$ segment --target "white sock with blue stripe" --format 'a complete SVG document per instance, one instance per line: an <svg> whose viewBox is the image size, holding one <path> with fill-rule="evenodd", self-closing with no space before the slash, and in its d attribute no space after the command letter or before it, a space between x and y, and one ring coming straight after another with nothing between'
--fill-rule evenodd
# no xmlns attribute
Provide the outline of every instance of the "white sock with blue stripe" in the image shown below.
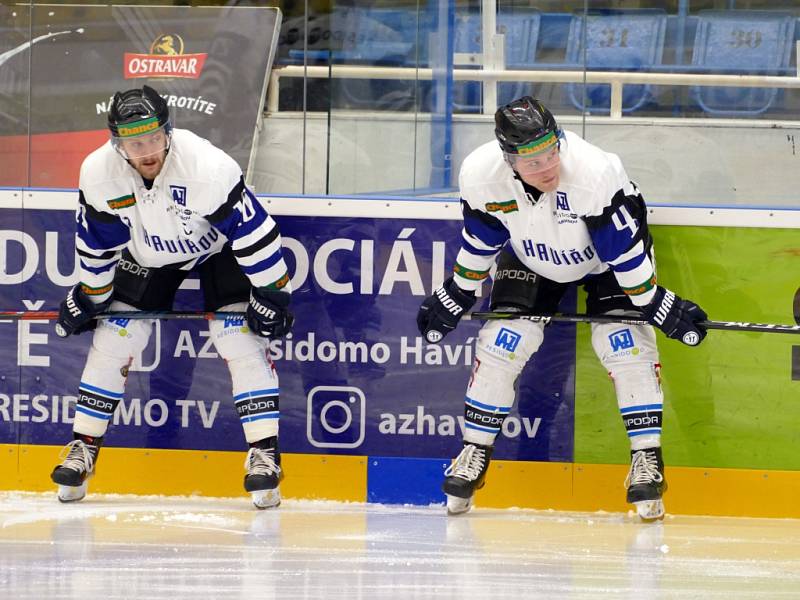
<svg viewBox="0 0 800 600"><path fill-rule="evenodd" d="M95 437L99 437L104 435L119 403L123 399L129 360L111 356L92 348L89 353L79 386L78 400L76 405L73 431L79 434Z"/></svg>
<svg viewBox="0 0 800 600"><path fill-rule="evenodd" d="M663 395L660 384L659 365L644 364L616 368L612 375L615 385L619 408L632 450L660 447L663 418Z"/></svg>
<svg viewBox="0 0 800 600"><path fill-rule="evenodd" d="M478 401L468 396L465 399L465 428L464 441L487 446L492 446L497 436L501 432L503 423L510 412L510 407L498 406Z"/></svg>
<svg viewBox="0 0 800 600"><path fill-rule="evenodd" d="M234 401L248 444L278 435L280 413L279 408L279 381L274 366L263 351L258 353L231 360L227 362L232 378Z"/></svg>

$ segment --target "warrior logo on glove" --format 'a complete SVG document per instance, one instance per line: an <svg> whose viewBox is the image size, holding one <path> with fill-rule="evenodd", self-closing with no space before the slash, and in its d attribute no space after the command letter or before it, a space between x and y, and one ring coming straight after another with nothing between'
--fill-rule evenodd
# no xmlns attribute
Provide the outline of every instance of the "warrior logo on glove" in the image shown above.
<svg viewBox="0 0 800 600"><path fill-rule="evenodd" d="M451 277L444 282L438 289L422 303L417 316L418 329L429 343L438 343L451 331L456 327L463 314L472 307L476 300L474 293L463 290L456 285Z"/></svg>
<svg viewBox="0 0 800 600"><path fill-rule="evenodd" d="M66 337L70 335L79 335L80 333L93 330L97 325L95 316L107 310L111 303L110 298L100 303L94 303L78 284L69 290L65 299L60 305L59 316L55 328L56 334L60 337Z"/></svg>
<svg viewBox="0 0 800 600"><path fill-rule="evenodd" d="M252 288L250 297L246 312L246 320L251 331L260 337L281 338L288 334L294 322L294 317L288 308L291 296L287 292L255 288Z"/></svg>
<svg viewBox="0 0 800 600"><path fill-rule="evenodd" d="M66 301L66 306L70 314L74 317L79 317L82 311L77 305L74 298L74 289L70 289L67 296Z"/></svg>
<svg viewBox="0 0 800 600"><path fill-rule="evenodd" d="M656 293L651 303L644 310L644 315L651 324L660 329L671 339L677 339L688 346L697 346L705 337L707 332L701 323L707 319L706 313L695 303L681 298L665 288L658 286Z"/></svg>
<svg viewBox="0 0 800 600"><path fill-rule="evenodd" d="M687 332L682 338L683 343L693 346L699 344L701 339L698 333L692 332Z"/></svg>
<svg viewBox="0 0 800 600"><path fill-rule="evenodd" d="M425 336L428 342L433 343L437 343L443 339L443 334L438 331L434 330L429 330Z"/></svg>

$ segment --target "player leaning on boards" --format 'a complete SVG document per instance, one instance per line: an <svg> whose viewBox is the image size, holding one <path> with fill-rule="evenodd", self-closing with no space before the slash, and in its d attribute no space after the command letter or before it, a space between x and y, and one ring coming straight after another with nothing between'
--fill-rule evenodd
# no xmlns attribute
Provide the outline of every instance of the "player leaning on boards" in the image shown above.
<svg viewBox="0 0 800 600"><path fill-rule="evenodd" d="M697 305L656 284L652 242L646 221L646 207L638 188L630 181L618 157L589 144L574 133L561 130L549 110L537 100L526 96L498 109L495 115L497 141L478 146L464 161L459 180L463 212L462 246L454 267L454 275L423 302L417 318L420 331L433 344L455 328L461 317L474 305L476 292L499 253L499 260L491 294L491 310L553 313L570 284L585 286L588 314L643 315L655 327L688 345L698 345L707 333L698 323L707 316ZM627 498L645 521L664 517L662 495L666 488L660 443L663 405L656 337L651 325L592 324L592 347L614 382L619 407L631 444L631 467L626 481ZM543 341L544 324L521 319L487 321L476 340L476 358L466 394L464 448L448 469L443 487L451 515L470 509L474 492L483 486L495 440L515 398L514 382ZM633 347L640 349L637 355L624 349Z"/></svg>
<svg viewBox="0 0 800 600"><path fill-rule="evenodd" d="M66 458L50 475L59 486L58 498L65 502L84 498L107 427L123 396L130 362L147 344L154 320L96 321L92 317L107 310L170 310L177 288L192 269L199 271L206 311L246 311L246 324L210 320L209 329L214 345L230 370L235 404L249 447L244 485L258 508L274 507L280 503L279 482L282 475L278 445L279 381L268 353L268 338L284 337L294 321L289 309L290 285L278 227L243 182L242 170L230 156L190 131L173 128L167 104L156 91L147 86L116 93L108 114L111 140L90 154L83 162L80 173L76 244L80 262L80 283L70 290L61 305L56 332L63 337L97 327L81 379L73 429L74 440L65 447Z"/></svg>

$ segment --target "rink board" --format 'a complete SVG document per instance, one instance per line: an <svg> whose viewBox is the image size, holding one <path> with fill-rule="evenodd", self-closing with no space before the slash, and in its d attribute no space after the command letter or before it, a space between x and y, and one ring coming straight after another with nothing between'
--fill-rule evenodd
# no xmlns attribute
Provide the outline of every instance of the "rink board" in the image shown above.
<svg viewBox="0 0 800 600"><path fill-rule="evenodd" d="M299 454L283 454L284 479L281 485L282 495L287 498L425 505L444 503L444 496L440 490L442 470L447 460ZM476 504L482 507L624 512L631 508L625 503L623 483L628 466L573 463L493 460L486 486L476 494ZM233 497L246 495L242 486L244 452L230 452L104 448L90 490L97 493ZM800 511L796 499L800 494L800 475L795 471L699 468L670 466L667 470L669 489L665 499L670 514L800 518ZM21 446L0 444L0 468L6 475L0 484L0 490L48 491L53 487L46 475L56 462L60 446Z"/></svg>
<svg viewBox="0 0 800 600"><path fill-rule="evenodd" d="M441 502L440 471L459 450L465 389L478 323L464 322L441 348L421 344L414 320L419 302L443 279L457 252L460 227L456 203L346 200L318 201L296 198L289 202L263 199L281 226L295 291L293 306L298 321L292 336L271 350L281 378L281 441L287 474L283 490L287 496L421 504ZM664 450L669 470L671 513L800 516L787 499L797 497L800 354L795 336L712 332L704 345L692 350L660 336L665 403ZM627 444L611 384L591 349L588 326L550 326L545 345L521 375L518 399L496 451L490 482L480 496L484 505L589 510L622 510ZM230 376L205 335L205 323L162 322L129 381L124 406L110 430L93 490L115 492L240 495L244 440L230 401ZM680 294L696 300L716 319L792 323L798 311L796 228L738 226L735 219L720 226L687 227L654 225L660 280ZM0 322L0 440L6 489L45 489L60 445L69 438L75 389L90 340L87 336L58 340L47 322ZM0 191L1 297L6 310L54 309L74 279L72 252L74 192ZM197 285L190 280L179 292L175 308L199 308ZM566 298L562 310L581 310L582 295ZM742 224L758 224L753 212L741 211Z"/></svg>

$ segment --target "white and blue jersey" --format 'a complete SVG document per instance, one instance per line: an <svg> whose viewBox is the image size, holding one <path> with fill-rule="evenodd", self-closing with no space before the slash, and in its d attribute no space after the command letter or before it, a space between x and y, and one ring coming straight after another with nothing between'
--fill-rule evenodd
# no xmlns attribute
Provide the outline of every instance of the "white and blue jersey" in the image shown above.
<svg viewBox="0 0 800 600"><path fill-rule="evenodd" d="M115 268L123 248L127 248L138 264L147 267L170 267L189 270L220 251L229 242L239 265L253 286L288 290L289 278L277 225L247 187L238 164L224 152L188 130L175 129L162 170L148 188L140 175L107 143L90 154L83 162L80 173L76 247L79 256L82 289L100 301L111 294Z"/></svg>
<svg viewBox="0 0 800 600"><path fill-rule="evenodd" d="M462 245L454 267L455 283L464 290L477 290L489 272L501 248L506 244L528 269L550 280L563 283L580 281L588 276L612 271L620 286L636 306L649 304L655 292L654 266L650 256L651 240L646 221L646 207L637 187L628 177L617 155L603 151L571 132L565 132L561 148L560 181L557 189L534 197L529 186L525 186L507 163L497 141L483 144L466 157L460 172L459 181L463 213Z"/></svg>

